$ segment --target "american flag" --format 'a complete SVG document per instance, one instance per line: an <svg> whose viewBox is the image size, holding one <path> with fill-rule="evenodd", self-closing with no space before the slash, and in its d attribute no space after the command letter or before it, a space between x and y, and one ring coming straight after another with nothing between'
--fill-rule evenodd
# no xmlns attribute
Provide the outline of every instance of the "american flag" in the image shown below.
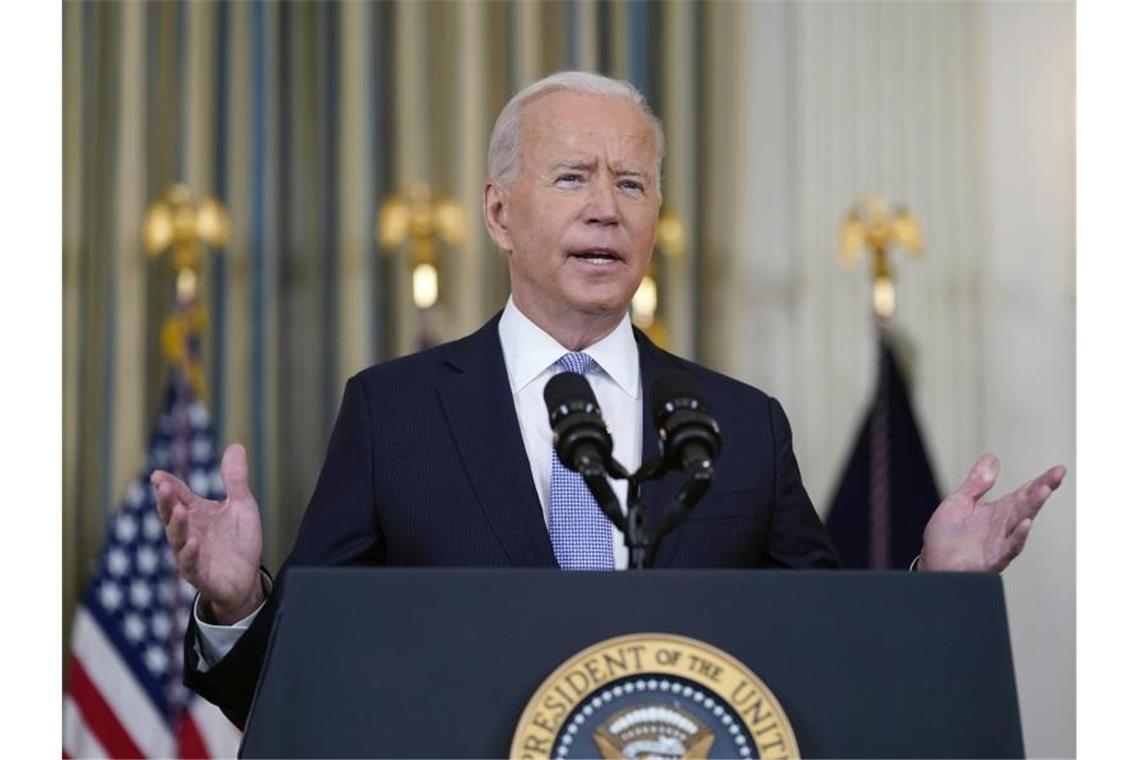
<svg viewBox="0 0 1140 760"><path fill-rule="evenodd" d="M182 683L182 639L195 592L178 574L155 505L155 495L148 478L154 469L163 469L181 476L197 494L213 499L225 498L218 465L216 438L205 406L196 399L182 373L171 372L163 410L152 433L146 466L128 488L122 506L110 523L103 552L94 575L75 613L63 714L63 757L235 757L241 735L219 710L187 690Z"/></svg>

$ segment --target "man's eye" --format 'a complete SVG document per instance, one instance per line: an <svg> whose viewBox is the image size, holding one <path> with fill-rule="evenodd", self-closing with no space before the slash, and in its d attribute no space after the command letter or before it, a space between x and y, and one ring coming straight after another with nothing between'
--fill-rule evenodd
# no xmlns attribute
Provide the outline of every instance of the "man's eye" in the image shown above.
<svg viewBox="0 0 1140 760"><path fill-rule="evenodd" d="M630 179L624 179L618 185L624 189L642 192L644 191L644 186L642 182Z"/></svg>
<svg viewBox="0 0 1140 760"><path fill-rule="evenodd" d="M556 181L560 183L578 183L583 181L584 177L578 173L568 173L559 175Z"/></svg>

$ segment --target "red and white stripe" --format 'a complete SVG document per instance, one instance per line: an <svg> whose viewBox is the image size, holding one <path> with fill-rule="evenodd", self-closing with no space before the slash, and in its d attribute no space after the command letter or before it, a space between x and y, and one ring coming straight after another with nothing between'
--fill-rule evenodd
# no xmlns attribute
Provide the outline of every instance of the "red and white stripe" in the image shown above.
<svg viewBox="0 0 1140 760"><path fill-rule="evenodd" d="M235 757L241 735L216 708L199 699L193 699L176 736L91 615L81 606L77 611L73 631L69 689L64 701L63 753L69 757Z"/></svg>
<svg viewBox="0 0 1140 760"><path fill-rule="evenodd" d="M63 710L63 753L65 757L109 757L108 753L86 722L74 698L69 694L65 696Z"/></svg>

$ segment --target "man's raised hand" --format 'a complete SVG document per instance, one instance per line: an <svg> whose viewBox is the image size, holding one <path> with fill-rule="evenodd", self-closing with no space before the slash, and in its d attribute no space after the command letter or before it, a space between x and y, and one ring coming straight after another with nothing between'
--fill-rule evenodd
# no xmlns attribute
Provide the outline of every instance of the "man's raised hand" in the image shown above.
<svg viewBox="0 0 1140 760"><path fill-rule="evenodd" d="M157 470L150 476L157 495L157 510L166 528L167 539L183 577L196 588L208 605L216 622L229 625L245 617L256 609L264 599L259 570L262 547L260 515L257 503L249 489L246 452L240 444L231 444L224 452L221 464L222 483L228 497L221 502L204 499L194 493L182 480L167 472Z"/></svg>
<svg viewBox="0 0 1140 760"><path fill-rule="evenodd" d="M1060 485L1066 473L1064 466L1056 465L1012 492L993 501L985 502L980 500L995 484L1000 468L1000 461L993 454L985 454L974 466L962 486L943 501L932 516L924 530L921 569L1001 572L1024 548L1034 519L1046 500Z"/></svg>

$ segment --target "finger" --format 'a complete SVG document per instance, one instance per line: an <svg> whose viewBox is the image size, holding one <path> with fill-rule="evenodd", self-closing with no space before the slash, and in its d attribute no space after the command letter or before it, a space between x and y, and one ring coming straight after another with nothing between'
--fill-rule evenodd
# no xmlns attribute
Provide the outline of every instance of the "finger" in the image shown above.
<svg viewBox="0 0 1140 760"><path fill-rule="evenodd" d="M170 519L166 527L167 540L172 550L177 554L184 546L188 538L189 526L188 512L185 506L179 504L173 508Z"/></svg>
<svg viewBox="0 0 1140 760"><path fill-rule="evenodd" d="M163 480L156 490L156 507L163 522L168 523L172 512L175 507L182 506L186 508L190 507L173 480L168 481Z"/></svg>
<svg viewBox="0 0 1140 760"><path fill-rule="evenodd" d="M249 473L247 457L243 445L234 443L227 447L223 455L220 467L223 486L229 499L250 501L254 500L248 485Z"/></svg>
<svg viewBox="0 0 1140 760"><path fill-rule="evenodd" d="M168 472L160 470L154 470L151 475L151 481L156 487L163 483L169 484L175 492L178 498L189 504L199 498L182 479Z"/></svg>
<svg viewBox="0 0 1140 760"><path fill-rule="evenodd" d="M1032 525L1032 519L1026 518L1017 523L1014 529L1007 540L1007 547L1004 559L1004 565L1007 565L1024 550Z"/></svg>
<svg viewBox="0 0 1140 760"><path fill-rule="evenodd" d="M1038 477L1048 483L1053 490L1057 490L1067 474L1067 469L1061 465L1056 465Z"/></svg>
<svg viewBox="0 0 1140 760"><path fill-rule="evenodd" d="M189 538L180 551L177 552L176 556L179 569L183 577L197 587L197 579L199 563L199 544L196 538Z"/></svg>
<svg viewBox="0 0 1140 760"><path fill-rule="evenodd" d="M996 481L1000 470L1000 462L995 455L986 452L973 467L962 485L957 492L973 501L977 501L992 488Z"/></svg>
<svg viewBox="0 0 1140 760"><path fill-rule="evenodd" d="M172 486L165 482L160 481L155 485L156 501L156 509L164 525L168 524L170 519L171 513L176 502Z"/></svg>
<svg viewBox="0 0 1140 760"><path fill-rule="evenodd" d="M1065 471L1063 467L1057 466L1022 485L1013 495L1013 502L1008 521L1010 535L1020 527L1022 521L1035 518L1049 497L1059 486L1063 478Z"/></svg>
<svg viewBox="0 0 1140 760"><path fill-rule="evenodd" d="M183 503L181 504L192 505L197 500L201 498L185 483L177 476L164 471L157 469L152 473L150 473L150 480L155 486L155 488L161 488L163 484L169 485L171 492L172 498L177 499Z"/></svg>
<svg viewBox="0 0 1140 760"><path fill-rule="evenodd" d="M1035 487L1042 487L1047 488L1050 494L1060 487L1066 474L1066 469L1060 465L1056 465L1038 476L1032 481Z"/></svg>

